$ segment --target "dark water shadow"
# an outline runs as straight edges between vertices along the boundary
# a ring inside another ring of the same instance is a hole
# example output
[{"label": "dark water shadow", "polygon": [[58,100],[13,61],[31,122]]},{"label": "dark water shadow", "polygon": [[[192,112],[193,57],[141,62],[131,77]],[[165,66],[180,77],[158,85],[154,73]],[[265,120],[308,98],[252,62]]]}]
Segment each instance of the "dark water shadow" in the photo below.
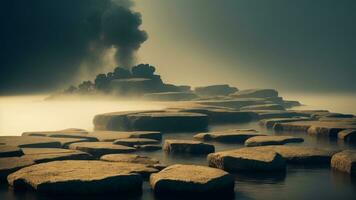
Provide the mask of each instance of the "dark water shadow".
[{"label": "dark water shadow", "polygon": [[283,172],[250,172],[234,173],[233,175],[235,176],[235,180],[239,182],[248,182],[256,184],[275,184],[280,183],[285,181],[286,175],[286,171],[281,171]]}]

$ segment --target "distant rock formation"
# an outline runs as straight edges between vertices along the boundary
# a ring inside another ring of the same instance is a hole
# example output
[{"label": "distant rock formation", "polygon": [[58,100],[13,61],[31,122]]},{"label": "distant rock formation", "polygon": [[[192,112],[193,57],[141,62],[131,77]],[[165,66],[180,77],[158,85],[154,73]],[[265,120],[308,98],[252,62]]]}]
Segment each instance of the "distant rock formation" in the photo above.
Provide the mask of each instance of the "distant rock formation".
[{"label": "distant rock formation", "polygon": [[175,86],[177,85],[163,83],[160,75],[155,74],[155,67],[148,64],[140,64],[132,67],[130,70],[120,67],[116,67],[113,72],[110,72],[106,74],[98,74],[95,79],[94,82],[90,81],[84,81],[77,86],[71,86],[62,93],[66,94],[97,94],[95,93],[106,94],[135,95],[143,95],[147,93],[174,92],[191,92],[190,86]]}]

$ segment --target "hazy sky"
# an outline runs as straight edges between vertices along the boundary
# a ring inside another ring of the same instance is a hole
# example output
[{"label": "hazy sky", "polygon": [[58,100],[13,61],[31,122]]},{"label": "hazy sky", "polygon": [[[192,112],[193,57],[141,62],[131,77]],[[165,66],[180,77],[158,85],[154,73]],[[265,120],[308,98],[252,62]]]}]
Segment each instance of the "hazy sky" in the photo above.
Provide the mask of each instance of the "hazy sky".
[{"label": "hazy sky", "polygon": [[143,45],[139,52],[140,60],[157,65],[159,71],[165,80],[177,83],[190,83],[196,85],[227,82],[243,88],[254,87],[273,87],[285,90],[332,91],[356,91],[356,0],[270,0],[266,1],[256,0],[155,0],[143,1],[137,0],[135,9],[141,12],[143,20],[143,28],[149,33],[149,39]]},{"label": "hazy sky", "polygon": [[138,51],[137,62],[149,63],[157,67],[157,71],[165,81],[180,84],[190,84],[194,86],[218,83],[229,83],[241,88],[275,88],[286,91],[349,91],[356,92],[355,78],[356,74],[356,0],[170,0],[135,0],[134,10],[142,14],[142,22],[141,29],[149,33],[146,41],[145,33],[137,29],[141,22],[139,16],[130,12],[130,0],[114,0],[125,5],[125,9],[111,8],[110,0],[64,0],[52,2],[45,0],[2,0],[0,4],[0,20],[1,24],[0,41],[1,50],[0,55],[0,92],[32,92],[45,91],[72,83],[85,65],[88,72],[104,71],[114,67],[106,58],[100,59],[102,55],[108,56],[107,50],[111,45],[122,46],[133,44],[134,51],[143,43]]}]

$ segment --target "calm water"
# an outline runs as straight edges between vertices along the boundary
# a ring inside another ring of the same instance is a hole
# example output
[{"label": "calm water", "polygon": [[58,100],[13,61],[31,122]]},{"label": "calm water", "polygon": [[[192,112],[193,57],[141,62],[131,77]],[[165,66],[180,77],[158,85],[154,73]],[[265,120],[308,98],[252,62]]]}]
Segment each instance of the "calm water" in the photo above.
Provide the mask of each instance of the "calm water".
[{"label": "calm water", "polygon": [[[39,130],[53,130],[74,127],[92,129],[92,118],[96,113],[124,110],[161,109],[165,107],[159,104],[143,102],[132,102],[98,101],[80,102],[76,101],[56,102],[42,102],[38,97],[24,98],[13,98],[0,98],[0,134],[5,135],[13,134],[18,136],[22,131]],[[251,174],[235,174],[236,179],[235,194],[231,199],[289,199],[293,200],[308,199],[321,199],[332,200],[337,199],[354,200],[356,196],[356,181],[351,179],[349,175],[333,171],[328,168],[305,168],[297,166],[289,166],[286,173],[280,174],[263,174],[259,173]],[[154,152],[142,152],[138,153],[159,159],[163,164],[171,164],[178,163],[208,165],[205,156],[177,155],[168,155],[161,151]],[[277,133],[280,134],[297,135],[304,138],[305,142],[297,145],[320,147],[334,149],[356,149],[356,146],[352,146],[341,142],[318,139],[302,133]],[[54,197],[39,196],[33,193],[21,194],[14,194],[12,190],[3,185],[0,188],[0,199],[54,199]],[[255,123],[210,126],[210,130],[221,130],[231,128],[252,128],[257,129],[264,133],[275,134],[262,128]],[[140,199],[145,200],[156,199],[151,190],[147,182],[145,182],[143,188],[143,193],[132,197],[118,198],[118,196],[105,197],[105,199]],[[168,134],[164,134],[163,139],[172,138],[191,139],[195,133],[172,133]],[[243,145],[231,144],[213,143],[217,151],[238,148]],[[103,197],[71,197],[71,199],[103,199]],[[343,112],[344,104],[338,107],[332,103],[334,106],[334,112]],[[56,199],[67,199],[70,197],[60,197]],[[355,106],[352,101],[349,107]],[[354,113],[351,108],[349,113]]]}]

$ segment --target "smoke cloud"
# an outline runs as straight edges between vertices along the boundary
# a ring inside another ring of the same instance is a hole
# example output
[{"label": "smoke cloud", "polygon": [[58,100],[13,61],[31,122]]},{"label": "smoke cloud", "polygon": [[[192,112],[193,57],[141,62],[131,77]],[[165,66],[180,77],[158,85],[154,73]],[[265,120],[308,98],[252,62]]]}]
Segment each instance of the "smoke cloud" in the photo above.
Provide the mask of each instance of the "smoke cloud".
[{"label": "smoke cloud", "polygon": [[139,28],[142,22],[140,13],[133,12],[131,8],[133,4],[130,0],[62,0],[58,1],[38,0],[5,0],[0,2],[0,57],[0,81],[0,94],[9,93],[38,92],[49,90],[72,82],[78,74],[84,71],[88,76],[96,74],[102,70],[113,70],[103,68],[103,66],[113,67],[119,64],[124,67],[128,67],[134,64],[135,53],[147,38],[147,33]]}]

